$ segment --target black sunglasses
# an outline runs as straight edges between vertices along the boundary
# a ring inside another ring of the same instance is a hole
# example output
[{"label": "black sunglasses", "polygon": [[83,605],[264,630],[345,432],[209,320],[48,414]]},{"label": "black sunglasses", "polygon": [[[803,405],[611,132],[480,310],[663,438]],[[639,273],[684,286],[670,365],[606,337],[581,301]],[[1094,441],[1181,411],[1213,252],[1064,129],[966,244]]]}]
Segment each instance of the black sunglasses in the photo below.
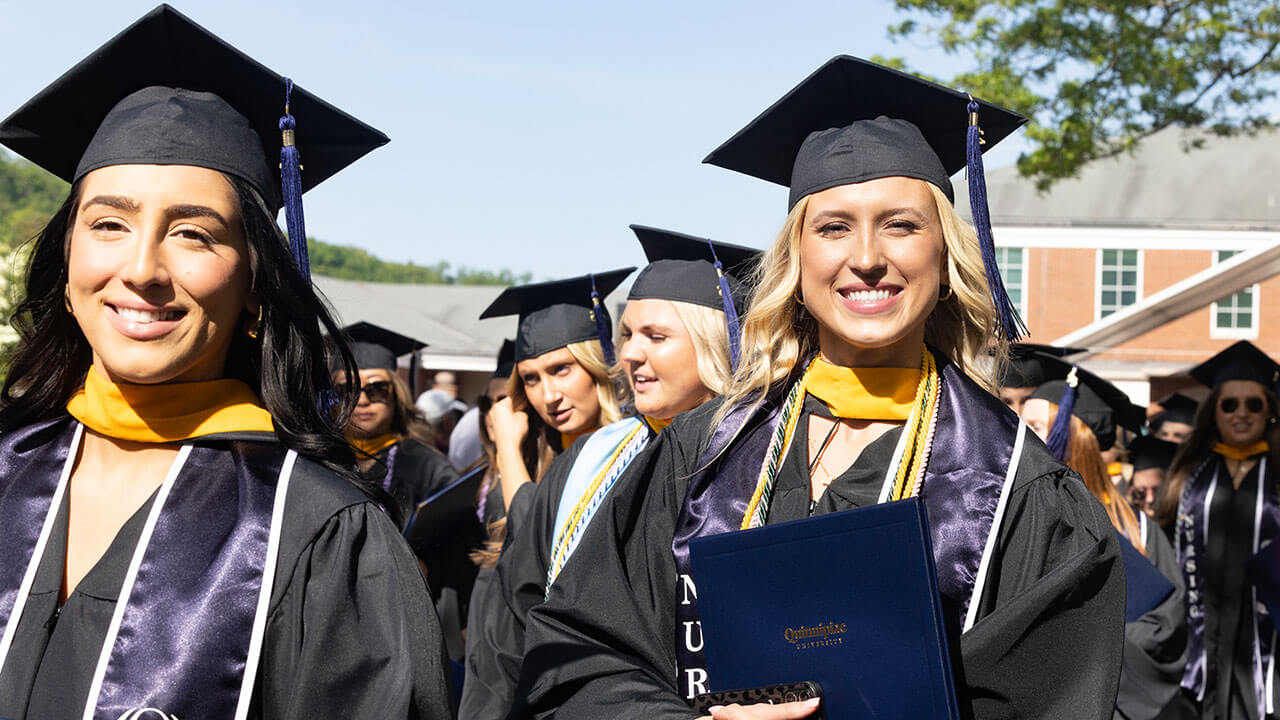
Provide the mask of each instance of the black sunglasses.
[{"label": "black sunglasses", "polygon": [[385,403],[390,398],[391,392],[391,384],[387,381],[378,380],[368,383],[358,388],[353,388],[353,394],[358,398],[359,394],[363,393],[371,403]]},{"label": "black sunglasses", "polygon": [[[1261,397],[1253,396],[1244,399],[1244,406],[1247,411],[1252,414],[1259,414],[1264,410],[1265,402]],[[1219,406],[1220,411],[1224,413],[1229,414],[1236,412],[1240,405],[1240,398],[1229,397],[1221,399]]]}]

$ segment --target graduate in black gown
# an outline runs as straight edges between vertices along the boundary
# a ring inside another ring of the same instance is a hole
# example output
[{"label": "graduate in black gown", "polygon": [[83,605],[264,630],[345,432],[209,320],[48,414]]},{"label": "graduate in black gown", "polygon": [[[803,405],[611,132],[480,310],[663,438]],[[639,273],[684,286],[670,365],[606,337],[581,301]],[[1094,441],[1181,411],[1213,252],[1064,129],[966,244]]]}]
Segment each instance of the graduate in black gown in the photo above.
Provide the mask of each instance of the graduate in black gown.
[{"label": "graduate in black gown", "polygon": [[1127,490],[1128,497],[1135,510],[1146,515],[1154,522],[1156,515],[1156,506],[1167,472],[1179,447],[1177,443],[1159,439],[1152,435],[1137,437],[1129,446],[1133,471]]},{"label": "graduate in black gown", "polygon": [[1160,412],[1152,418],[1150,424],[1153,435],[1158,439],[1179,444],[1186,440],[1193,428],[1195,416],[1199,406],[1196,400],[1180,393],[1176,393],[1157,403],[1162,408]]},{"label": "graduate in black gown", "polygon": [[722,392],[731,376],[737,339],[730,340],[730,324],[736,335],[738,305],[745,309],[746,287],[738,278],[750,271],[759,253],[755,250],[644,226],[632,225],[650,263],[640,272],[631,289],[619,324],[618,366],[633,393],[635,414],[611,424],[572,445],[552,463],[542,481],[519,488],[508,509],[507,539],[497,565],[495,582],[500,603],[489,621],[507,628],[506,632],[478,634],[470,653],[488,657],[483,662],[498,673],[481,693],[471,693],[461,716],[476,719],[505,717],[511,705],[523,651],[525,621],[530,608],[542,602],[550,585],[573,552],[599,506],[627,466],[643,452],[649,441],[678,414],[690,410]]},{"label": "graduate in black gown", "polygon": [[[343,329],[352,343],[352,350],[359,372],[359,387],[355,405],[344,433],[355,449],[361,470],[391,495],[399,510],[402,527],[407,524],[418,504],[458,479],[458,474],[446,457],[434,448],[430,440],[431,429],[413,401],[413,388],[397,374],[398,356],[416,352],[426,344],[375,325],[362,321]],[[335,383],[340,384],[345,380],[341,373],[335,373]]]},{"label": "graduate in black gown", "polygon": [[1080,348],[1063,347],[1021,342],[1009,344],[1009,360],[1004,366],[997,379],[999,397],[1016,414],[1021,414],[1023,404],[1040,385],[1047,381],[1046,373],[1041,360],[1046,355],[1056,360],[1081,352]]},{"label": "graduate in black gown", "polygon": [[[1187,657],[1185,585],[1171,543],[1147,515],[1132,508],[1121,491],[1108,477],[1101,452],[1114,444],[1119,427],[1138,431],[1146,414],[1112,384],[1087,371],[1051,357],[1042,362],[1047,380],[1025,402],[1022,417],[1050,449],[1082,477],[1086,487],[1102,504],[1115,530],[1139,552],[1126,557],[1126,592],[1129,621],[1125,624],[1125,650],[1115,713],[1116,720],[1151,720],[1176,716],[1176,707],[1170,707],[1177,696]],[[1140,566],[1146,564],[1160,571],[1154,580],[1147,581]],[[1145,455],[1147,443],[1136,443]]]},{"label": "graduate in black gown", "polygon": [[622,418],[623,396],[610,374],[614,359],[610,319],[602,301],[636,268],[630,267],[602,273],[508,288],[481,314],[481,318],[515,315],[519,318],[506,397],[492,404],[485,415],[486,433],[493,443],[490,491],[484,496],[490,541],[474,556],[480,566],[467,618],[468,640],[460,714],[465,717],[490,717],[505,712],[506,664],[511,661],[491,649],[519,647],[493,570],[508,536],[508,511],[519,489],[541,480],[554,460],[576,440]]},{"label": "graduate in black gown", "polygon": [[1174,529],[1175,548],[1187,588],[1190,655],[1182,683],[1187,699],[1198,709],[1199,717],[1224,720],[1272,718],[1276,712],[1275,652],[1276,632],[1273,619],[1257,593],[1249,561],[1280,534],[1280,498],[1277,494],[1277,469],[1280,465],[1280,435],[1275,388],[1280,376],[1280,366],[1250,342],[1240,341],[1190,371],[1194,378],[1213,389],[1196,413],[1193,430],[1173,461],[1159,506],[1160,520]]},{"label": "graduate in black gown", "polygon": [[[17,320],[20,337],[0,406],[0,717],[35,720],[154,718],[450,718],[440,627],[417,563],[378,499],[386,494],[364,482],[327,404],[333,398],[323,335],[339,330],[312,288],[304,254],[294,255],[273,217],[284,204],[294,237],[302,238],[300,194],[387,139],[275,74],[163,5],[124,31],[0,124],[0,142],[72,183],[70,195],[33,245]],[[349,377],[356,375],[349,348],[336,346]],[[297,183],[297,151],[307,158],[302,183]]]},{"label": "graduate in black gown", "polygon": [[[992,240],[980,221],[981,239],[954,214],[949,176],[962,166],[966,96],[854,58],[839,57],[823,67],[707,159],[790,187],[790,212],[777,241],[765,252],[742,329],[742,367],[726,394],[678,417],[626,471],[541,604],[530,611],[515,717],[691,718],[690,699],[713,682],[703,661],[696,588],[687,559],[690,538],[919,495],[929,515],[945,621],[957,656],[953,662],[961,702],[972,717],[1110,718],[1121,663],[1124,592],[1117,537],[1100,505],[995,396],[987,348],[1017,334],[1009,306],[979,248]],[[988,104],[972,103],[990,148],[1021,120]],[[809,717],[813,704],[715,708],[716,717]],[[977,155],[978,126],[967,131]],[[975,163],[969,178],[982,181]]]}]

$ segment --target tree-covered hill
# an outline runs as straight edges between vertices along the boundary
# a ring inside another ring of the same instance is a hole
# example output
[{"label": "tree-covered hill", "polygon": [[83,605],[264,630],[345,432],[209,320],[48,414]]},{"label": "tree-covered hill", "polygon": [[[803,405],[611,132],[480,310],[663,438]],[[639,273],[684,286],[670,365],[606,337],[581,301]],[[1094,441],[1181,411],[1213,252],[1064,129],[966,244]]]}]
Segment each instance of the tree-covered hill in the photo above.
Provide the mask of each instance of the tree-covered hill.
[{"label": "tree-covered hill", "polygon": [[[527,273],[518,274],[506,269],[494,271],[465,268],[452,269],[446,261],[427,266],[383,260],[359,248],[330,244],[309,237],[310,262],[312,273],[350,280],[396,283],[434,284],[505,285],[527,282],[531,276]],[[0,255],[7,257],[36,235],[61,204],[67,192],[67,184],[22,159],[15,158],[0,151]],[[10,263],[21,258],[10,258]]]}]

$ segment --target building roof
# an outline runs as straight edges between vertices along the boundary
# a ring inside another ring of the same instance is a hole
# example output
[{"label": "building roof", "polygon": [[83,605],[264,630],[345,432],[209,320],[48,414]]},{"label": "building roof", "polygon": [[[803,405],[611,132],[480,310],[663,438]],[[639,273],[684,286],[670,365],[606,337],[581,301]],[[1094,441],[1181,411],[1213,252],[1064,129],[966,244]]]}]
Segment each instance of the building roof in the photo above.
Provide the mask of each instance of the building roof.
[{"label": "building roof", "polygon": [[[1203,229],[1280,230],[1280,132],[1266,130],[1255,135],[1224,138],[1181,128],[1168,128],[1142,141],[1132,153],[1086,164],[1077,178],[1059,181],[1047,193],[1038,193],[1033,180],[1020,177],[1013,166],[987,173],[988,197],[994,227],[1050,225],[1152,227]],[[970,219],[966,182],[957,181],[956,205],[965,219]],[[1204,139],[1204,147],[1183,152],[1188,143],[1197,138]]]},{"label": "building roof", "polygon": [[[424,367],[455,370],[492,370],[496,364],[496,355],[504,339],[515,337],[516,321],[515,316],[479,320],[479,315],[505,288],[501,286],[446,285],[381,283],[343,280],[324,276],[313,276],[315,286],[333,307],[341,326],[365,320],[429,344],[421,356]],[[620,304],[626,301],[626,287],[611,293],[606,300],[616,326]]]}]

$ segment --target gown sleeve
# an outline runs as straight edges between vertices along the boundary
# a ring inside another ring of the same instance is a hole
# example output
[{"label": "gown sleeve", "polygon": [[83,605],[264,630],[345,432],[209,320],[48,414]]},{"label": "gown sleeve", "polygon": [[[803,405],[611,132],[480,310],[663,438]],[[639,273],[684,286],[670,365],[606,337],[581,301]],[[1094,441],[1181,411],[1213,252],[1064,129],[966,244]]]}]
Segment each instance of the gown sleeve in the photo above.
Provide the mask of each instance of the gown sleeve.
[{"label": "gown sleeve", "polygon": [[547,601],[530,609],[526,630],[525,656],[510,718],[694,718],[689,706],[679,697],[675,682],[675,610],[677,574],[670,545],[685,487],[677,480],[687,476],[692,464],[672,427],[660,434],[624,472],[583,535],[583,539],[552,585]]},{"label": "gown sleeve", "polygon": [[287,586],[268,617],[258,695],[262,717],[278,720],[300,720],[321,717],[384,718],[451,718],[453,710],[440,627],[417,562],[395,526],[371,503],[357,503],[336,512],[298,556],[287,578]]},{"label": "gown sleeve", "polygon": [[1059,465],[1055,470],[1026,479],[1021,471],[1011,490],[976,624],[960,638],[962,665],[957,671],[957,688],[964,688],[976,719],[1005,717],[1103,719],[1112,717],[1121,665],[1124,613],[1124,576],[1117,536],[1102,507],[1073,472]]},{"label": "gown sleeve", "polygon": [[1162,603],[1135,621],[1125,625],[1124,657],[1115,715],[1116,720],[1150,720],[1157,717],[1177,695],[1188,654],[1185,597],[1185,587],[1173,547],[1165,536],[1152,523],[1146,544],[1147,557],[1173,585],[1174,589]]},{"label": "gown sleeve", "polygon": [[477,593],[483,593],[480,615],[469,622],[467,656],[468,674],[459,716],[472,720],[489,720],[505,717],[512,704],[524,647],[526,617],[530,608],[543,600],[546,568],[555,516],[568,473],[580,451],[580,441],[557,457],[538,484],[528,483],[517,490],[507,511],[507,533],[499,560]]}]

